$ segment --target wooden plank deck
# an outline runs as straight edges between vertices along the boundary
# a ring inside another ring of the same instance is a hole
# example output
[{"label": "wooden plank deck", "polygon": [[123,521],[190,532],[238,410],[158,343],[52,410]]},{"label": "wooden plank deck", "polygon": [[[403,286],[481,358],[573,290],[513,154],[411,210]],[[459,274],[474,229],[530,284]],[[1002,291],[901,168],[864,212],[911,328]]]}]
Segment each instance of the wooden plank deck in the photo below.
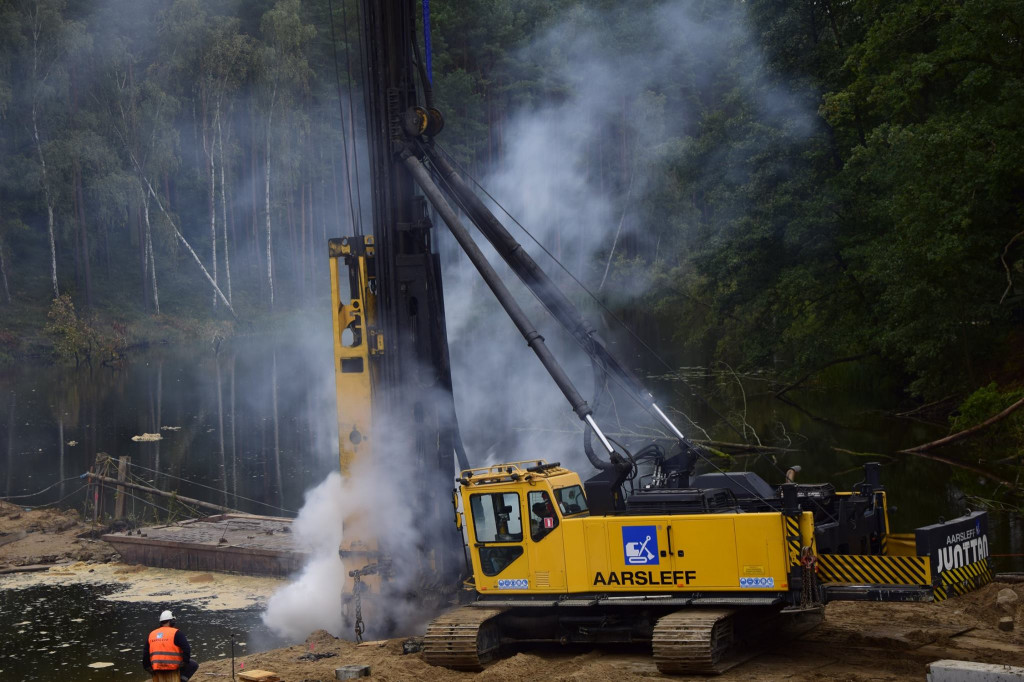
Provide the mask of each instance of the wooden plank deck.
[{"label": "wooden plank deck", "polygon": [[307,556],[296,544],[291,529],[292,518],[233,514],[224,514],[167,525],[144,528],[134,531],[108,534],[101,537],[120,553],[123,562],[148,566],[198,571],[232,572],[245,574],[284,577],[300,569]]}]

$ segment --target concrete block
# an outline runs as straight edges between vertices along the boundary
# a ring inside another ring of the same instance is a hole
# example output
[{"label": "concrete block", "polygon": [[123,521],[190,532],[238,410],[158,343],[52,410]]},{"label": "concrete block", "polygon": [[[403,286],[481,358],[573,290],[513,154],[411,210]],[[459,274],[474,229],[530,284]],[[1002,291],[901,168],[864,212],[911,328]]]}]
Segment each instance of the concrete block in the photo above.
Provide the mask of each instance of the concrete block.
[{"label": "concrete block", "polygon": [[361,677],[368,677],[370,674],[370,666],[366,665],[347,665],[335,669],[335,673],[336,679],[340,680],[353,679]]},{"label": "concrete block", "polygon": [[940,660],[927,665],[927,682],[1021,682],[1024,678],[1024,667],[980,663],[968,661],[946,660]]}]

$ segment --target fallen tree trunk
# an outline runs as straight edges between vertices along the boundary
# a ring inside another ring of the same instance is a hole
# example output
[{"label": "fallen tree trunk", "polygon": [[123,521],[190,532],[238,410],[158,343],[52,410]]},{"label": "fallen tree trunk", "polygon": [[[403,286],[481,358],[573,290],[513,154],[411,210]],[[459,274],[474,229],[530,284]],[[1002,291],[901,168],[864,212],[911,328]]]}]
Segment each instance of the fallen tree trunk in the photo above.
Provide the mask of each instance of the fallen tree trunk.
[{"label": "fallen tree trunk", "polygon": [[238,510],[165,491],[156,488],[123,481],[97,474],[90,473],[85,475],[90,479],[96,480],[136,490],[152,493],[164,497],[176,499],[186,504],[204,507],[218,511],[228,513],[243,513]]},{"label": "fallen tree trunk", "polygon": [[173,231],[176,237],[191,255],[206,278],[213,288],[215,296],[222,300],[232,316],[237,321],[239,319],[232,306],[219,287],[217,283],[207,270],[190,244],[178,228],[163,205],[144,172],[141,166],[130,151],[128,151],[129,157],[135,167],[140,180],[145,185],[144,190],[148,190],[148,194],[153,197],[158,208],[165,217]]},{"label": "fallen tree trunk", "polygon": [[1016,484],[1000,477],[984,469],[948,458],[923,452],[900,451],[905,454],[909,454],[920,457],[940,462],[972,472],[994,481],[1005,487],[1010,491],[1015,493],[1019,487]]},{"label": "fallen tree trunk", "polygon": [[982,423],[959,432],[937,440],[900,451],[900,453],[916,454],[922,452],[958,441],[970,436],[999,421],[1005,418],[1024,405],[1024,397],[1005,409],[1001,412]]},{"label": "fallen tree trunk", "polygon": [[799,449],[787,448],[772,446],[767,446],[739,443],[726,442],[713,440],[696,439],[692,442],[703,445],[708,445],[719,448],[727,448],[735,450],[737,453],[744,452],[799,452]]}]

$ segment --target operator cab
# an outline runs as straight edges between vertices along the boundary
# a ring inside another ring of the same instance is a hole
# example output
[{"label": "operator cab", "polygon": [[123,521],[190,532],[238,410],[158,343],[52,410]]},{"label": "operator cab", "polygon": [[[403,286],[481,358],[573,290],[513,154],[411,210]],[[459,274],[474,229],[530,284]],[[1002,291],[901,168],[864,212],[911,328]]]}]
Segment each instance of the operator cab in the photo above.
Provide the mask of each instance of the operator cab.
[{"label": "operator cab", "polygon": [[563,519],[588,517],[590,511],[583,485],[576,473],[561,467],[559,463],[546,463],[542,459],[464,470],[457,481],[461,484],[462,508],[469,512],[469,539],[475,549],[474,558],[484,576],[496,576],[517,561],[529,564],[532,553],[534,561],[548,561],[537,553],[561,552],[561,532]]}]

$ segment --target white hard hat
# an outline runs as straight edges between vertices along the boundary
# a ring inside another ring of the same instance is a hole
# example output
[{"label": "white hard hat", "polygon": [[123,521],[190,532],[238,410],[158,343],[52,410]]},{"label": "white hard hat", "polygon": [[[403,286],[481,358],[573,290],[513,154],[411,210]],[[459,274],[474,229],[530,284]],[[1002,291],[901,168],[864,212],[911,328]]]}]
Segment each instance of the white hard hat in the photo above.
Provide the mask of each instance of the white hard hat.
[{"label": "white hard hat", "polygon": [[175,619],[170,610],[164,610],[160,615],[159,622],[169,621]]}]

